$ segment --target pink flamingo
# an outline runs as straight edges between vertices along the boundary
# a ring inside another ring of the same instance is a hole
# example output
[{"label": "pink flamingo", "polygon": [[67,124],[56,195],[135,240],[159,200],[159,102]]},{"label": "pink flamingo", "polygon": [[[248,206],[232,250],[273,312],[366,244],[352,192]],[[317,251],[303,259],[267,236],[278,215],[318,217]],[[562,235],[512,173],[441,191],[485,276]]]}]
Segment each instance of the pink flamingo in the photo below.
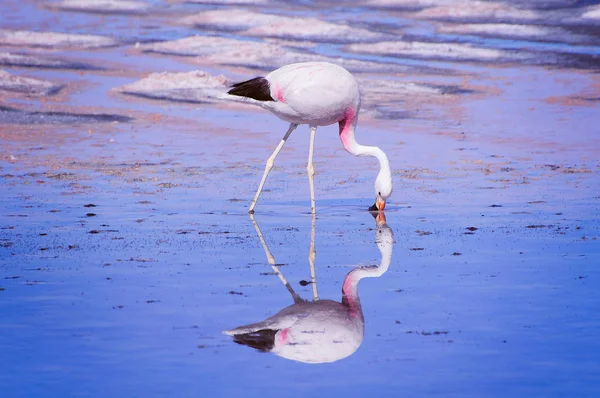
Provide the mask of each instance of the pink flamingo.
[{"label": "pink flamingo", "polygon": [[282,140],[268,159],[261,181],[248,212],[253,213],[269,172],[272,168],[276,157],[292,132],[301,124],[308,124],[310,128],[310,142],[307,168],[308,172],[311,200],[311,212],[315,213],[314,175],[313,156],[314,140],[317,126],[325,126],[339,122],[339,135],[345,149],[352,154],[358,156],[373,156],[379,160],[380,170],[375,181],[375,204],[368,209],[372,211],[384,211],[387,198],[392,194],[392,180],[388,158],[379,147],[360,145],[354,137],[361,102],[358,84],[352,74],[340,66],[324,62],[306,62],[287,65],[261,77],[234,84],[228,94],[241,97],[248,102],[262,107],[270,111],[278,117],[290,123],[289,127]]},{"label": "pink flamingo", "polygon": [[[380,266],[357,267],[348,273],[343,281],[341,302],[330,300],[319,300],[315,287],[314,264],[311,260],[311,272],[313,279],[313,301],[304,300],[294,291],[277,266],[267,246],[257,223],[253,220],[256,229],[270,264],[292,296],[294,303],[263,321],[224,331],[225,334],[232,336],[236,343],[246,345],[264,352],[271,352],[284,358],[306,363],[321,363],[332,362],[348,357],[358,349],[364,337],[364,318],[358,292],[358,284],[361,279],[368,277],[378,277],[384,274],[390,265],[394,240],[391,228],[387,225],[383,212],[379,212],[376,218],[377,228],[376,242],[381,254]],[[315,244],[311,241],[311,252]],[[311,253],[308,259],[314,258]]]}]

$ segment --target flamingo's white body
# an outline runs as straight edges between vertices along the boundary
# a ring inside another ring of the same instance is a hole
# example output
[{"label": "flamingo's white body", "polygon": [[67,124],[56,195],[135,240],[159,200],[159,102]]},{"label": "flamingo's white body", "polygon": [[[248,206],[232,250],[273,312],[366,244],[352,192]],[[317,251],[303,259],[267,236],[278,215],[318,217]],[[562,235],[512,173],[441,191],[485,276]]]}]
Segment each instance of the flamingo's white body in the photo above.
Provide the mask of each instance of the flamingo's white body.
[{"label": "flamingo's white body", "polygon": [[[358,292],[358,284],[361,278],[382,276],[387,270],[390,264],[394,240],[391,228],[386,224],[384,216],[381,212],[377,219],[377,229],[376,242],[381,253],[381,261],[379,266],[357,267],[348,273],[343,281],[341,302],[330,300],[305,301],[296,294],[284,278],[280,277],[294,298],[294,304],[283,309],[276,314],[260,322],[238,327],[223,333],[233,336],[235,341],[264,351],[268,351],[284,358],[307,363],[318,363],[333,362],[347,357],[356,351],[362,342],[364,334],[364,318]],[[268,258],[270,252],[265,248]],[[275,267],[276,273],[281,272]]]},{"label": "flamingo's white body", "polygon": [[247,101],[267,109],[280,118],[290,123],[289,129],[267,162],[261,182],[249,210],[252,213],[276,157],[291,133],[301,124],[309,124],[311,132],[308,162],[308,171],[311,195],[311,211],[315,213],[314,184],[314,168],[312,160],[316,127],[339,123],[340,138],[345,149],[356,156],[374,156],[379,160],[380,170],[375,182],[376,203],[369,210],[384,210],[386,199],[392,194],[392,183],[390,166],[386,155],[379,147],[359,145],[354,135],[361,103],[359,88],[355,78],[345,69],[337,65],[323,62],[307,62],[287,65],[272,72],[266,76],[235,84],[228,94],[244,98]]},{"label": "flamingo's white body", "polygon": [[269,110],[281,119],[298,125],[303,124],[314,126],[326,126],[348,118],[354,118],[353,113],[360,108],[360,94],[358,84],[352,75],[342,67],[332,64],[319,62],[289,64],[268,74],[265,78],[269,83],[271,96],[275,101],[262,101],[258,104]]}]

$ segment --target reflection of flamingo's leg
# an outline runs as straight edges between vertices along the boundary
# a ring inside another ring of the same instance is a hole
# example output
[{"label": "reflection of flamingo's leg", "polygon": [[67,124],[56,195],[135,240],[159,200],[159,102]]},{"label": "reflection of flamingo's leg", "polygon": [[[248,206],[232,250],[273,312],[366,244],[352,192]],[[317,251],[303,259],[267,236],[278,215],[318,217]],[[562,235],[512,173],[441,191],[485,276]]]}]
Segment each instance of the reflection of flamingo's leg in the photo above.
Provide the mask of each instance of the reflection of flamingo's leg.
[{"label": "reflection of flamingo's leg", "polygon": [[253,214],[250,214],[250,218],[253,223],[255,229],[257,233],[267,257],[268,262],[271,266],[275,265],[275,260],[267,245],[262,233],[255,219]]},{"label": "reflection of flamingo's leg", "polygon": [[293,289],[277,265],[276,265],[274,257],[270,251],[258,224],[255,219],[253,214],[251,212],[250,217],[252,222],[260,240],[266,255],[268,263],[270,264],[275,273],[279,278],[286,288],[289,291],[293,298],[294,302],[299,302],[304,301]]},{"label": "reflection of flamingo's leg", "polygon": [[309,262],[310,266],[311,278],[313,293],[313,301],[319,301],[317,286],[315,266],[316,251],[315,248],[315,234],[316,216],[314,212],[312,213],[311,230],[311,240],[309,252]]}]

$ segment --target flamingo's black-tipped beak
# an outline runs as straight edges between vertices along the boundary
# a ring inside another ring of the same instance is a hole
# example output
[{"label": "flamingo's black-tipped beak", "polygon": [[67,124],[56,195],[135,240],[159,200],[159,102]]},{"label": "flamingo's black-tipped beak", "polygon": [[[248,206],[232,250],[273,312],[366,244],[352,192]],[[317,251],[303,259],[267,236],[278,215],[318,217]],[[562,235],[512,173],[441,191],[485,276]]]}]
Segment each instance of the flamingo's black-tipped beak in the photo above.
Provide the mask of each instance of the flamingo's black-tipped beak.
[{"label": "flamingo's black-tipped beak", "polygon": [[373,205],[367,210],[372,211],[383,211],[385,208],[386,202],[379,196],[378,196],[374,205]]}]

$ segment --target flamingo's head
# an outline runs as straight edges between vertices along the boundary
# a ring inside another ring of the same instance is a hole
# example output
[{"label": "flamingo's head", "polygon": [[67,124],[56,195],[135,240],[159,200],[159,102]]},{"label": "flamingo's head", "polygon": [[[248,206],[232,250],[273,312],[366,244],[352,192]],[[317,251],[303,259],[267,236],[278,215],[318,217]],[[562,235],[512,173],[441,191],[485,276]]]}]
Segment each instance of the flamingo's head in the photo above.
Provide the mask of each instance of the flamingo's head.
[{"label": "flamingo's head", "polygon": [[392,193],[392,182],[391,175],[384,172],[380,172],[375,182],[375,193],[376,195],[375,204],[369,208],[369,211],[383,211],[385,208],[386,202],[389,197]]}]

